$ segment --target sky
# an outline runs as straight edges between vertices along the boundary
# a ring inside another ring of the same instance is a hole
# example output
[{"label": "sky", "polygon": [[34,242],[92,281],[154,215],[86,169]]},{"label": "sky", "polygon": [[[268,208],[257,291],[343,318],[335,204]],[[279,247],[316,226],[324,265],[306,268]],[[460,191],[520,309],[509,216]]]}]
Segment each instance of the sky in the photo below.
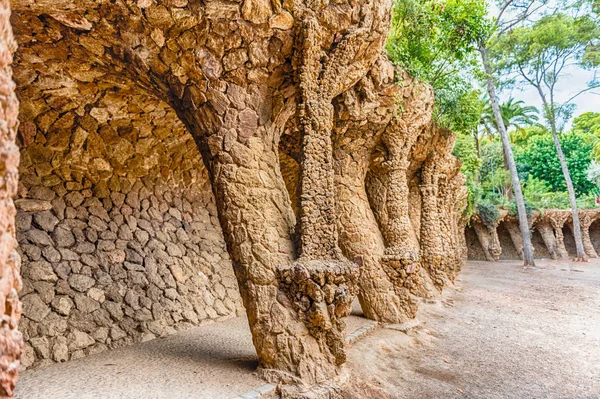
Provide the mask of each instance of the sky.
[{"label": "sky", "polygon": [[[571,97],[578,92],[587,87],[587,82],[591,80],[593,76],[593,72],[584,70],[576,67],[571,67],[557,86],[557,102],[567,101]],[[499,96],[502,102],[506,101],[511,96],[517,100],[523,100],[526,104],[535,106],[541,111],[542,107],[542,103],[536,90],[528,87],[524,90],[516,89],[503,91]],[[573,102],[576,106],[573,117],[575,117],[586,112],[600,112],[600,95],[587,92],[576,98]],[[569,121],[567,127],[571,126]],[[597,89],[596,93],[600,92]]]},{"label": "sky", "polygon": [[[557,84],[556,93],[556,99],[559,104],[571,98],[575,94],[587,87],[587,83],[593,78],[593,71],[589,71],[573,66],[565,70],[562,80]],[[542,107],[542,103],[536,90],[527,86],[525,89],[516,89],[504,91],[498,94],[501,102],[507,101],[511,96],[517,100],[522,100],[528,105],[532,105],[536,107],[541,111]],[[591,91],[583,94],[576,98],[573,102],[577,107],[574,111],[573,118],[586,112],[600,112],[600,89],[595,91],[596,95]],[[489,11],[489,15],[493,17],[498,14],[498,9],[495,5],[493,0],[489,0],[490,7]],[[556,6],[551,0],[547,8],[551,9]],[[566,130],[571,126],[572,119],[565,126]]]}]

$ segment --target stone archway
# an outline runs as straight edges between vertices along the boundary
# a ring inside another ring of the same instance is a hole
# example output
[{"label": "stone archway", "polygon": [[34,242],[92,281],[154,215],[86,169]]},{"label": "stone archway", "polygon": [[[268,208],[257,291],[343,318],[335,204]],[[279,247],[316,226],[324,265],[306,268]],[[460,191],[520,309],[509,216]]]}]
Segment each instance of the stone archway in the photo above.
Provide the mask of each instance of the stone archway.
[{"label": "stone archway", "polygon": [[474,230],[471,226],[466,226],[465,231],[465,236],[467,245],[468,253],[468,260],[476,260],[485,261],[487,260],[483,250],[483,248]]},{"label": "stone archway", "polygon": [[[123,126],[100,127],[94,121],[114,122],[117,110],[98,105],[105,93],[134,85],[170,104],[196,141],[217,197],[216,208],[262,366],[278,379],[298,378],[313,383],[337,376],[344,359],[343,319],[354,295],[358,267],[340,256],[333,217],[334,195],[330,137],[333,121],[333,99],[358,83],[379,57],[388,32],[390,2],[335,5],[298,3],[274,6],[250,0],[240,4],[222,2],[161,4],[125,0],[120,2],[91,1],[87,4],[16,2],[16,27],[27,22],[21,37],[34,49],[25,61],[47,68],[19,76],[19,86],[32,88],[33,96],[27,93],[22,97],[39,101],[23,114],[32,114],[32,122],[23,126],[23,144],[47,150],[22,167],[32,167],[31,181],[24,179],[22,194],[34,196],[34,202],[19,201],[23,211],[44,213],[23,215],[24,239],[33,241],[26,262],[38,257],[38,244],[52,260],[74,262],[56,271],[47,259],[31,268],[46,279],[36,284],[49,294],[42,299],[36,287],[24,297],[27,313],[43,320],[53,299],[49,287],[74,270],[60,295],[76,290],[75,312],[97,313],[102,320],[121,316],[122,306],[114,309],[116,316],[91,301],[102,302],[108,294],[91,291],[93,269],[112,270],[102,263],[123,263],[119,274],[143,273],[144,257],[128,244],[100,244],[115,253],[105,262],[92,259],[99,240],[111,241],[89,226],[79,225],[59,234],[66,248],[52,252],[55,231],[63,215],[94,221],[100,230],[122,235],[127,242],[136,223],[132,214],[138,205],[147,213],[152,201],[146,197],[145,182],[120,184],[109,175],[116,170],[126,176],[156,159],[154,152],[134,165],[124,165],[135,141],[134,154],[145,149],[138,139],[140,129]],[[279,168],[277,143],[289,117],[302,110],[303,145],[301,176],[303,200],[300,205],[299,236],[294,236],[296,222]],[[113,294],[130,303],[130,316],[142,323],[153,315],[148,300],[145,309],[136,309],[142,301],[134,290]],[[127,213],[118,220],[128,228],[113,227],[108,208],[121,202]],[[91,346],[95,337],[73,332],[76,350]],[[61,203],[52,192],[55,186],[64,186],[64,191],[82,191]],[[35,94],[35,90],[51,90],[51,105]],[[47,356],[47,343],[40,337],[35,352]],[[65,71],[62,82],[45,76],[57,71]],[[57,167],[64,185],[55,178],[43,180]],[[55,153],[68,153],[69,162],[63,164]],[[146,99],[127,105],[144,109]],[[77,331],[92,328],[79,319]],[[110,195],[124,186],[126,195]],[[70,96],[80,97],[81,104],[74,104]],[[301,72],[293,71],[299,60]],[[169,174],[161,168],[157,174]]]},{"label": "stone archway", "polygon": [[[24,288],[21,292],[24,306],[24,317],[21,326],[26,342],[23,363],[24,367],[56,361],[63,361],[176,331],[208,320],[240,314],[243,310],[237,285],[219,223],[216,205],[207,172],[195,142],[170,106],[133,83],[110,74],[72,42],[58,35],[49,52],[41,52],[36,38],[57,29],[69,30],[53,19],[22,15],[14,22],[17,33],[27,30],[30,34],[18,36],[20,46],[14,67],[16,81],[21,102],[19,141],[21,158],[17,224],[23,259]],[[31,62],[41,56],[45,62]]]},{"label": "stone archway", "polygon": [[598,219],[591,223],[589,230],[591,241],[593,245],[596,252],[600,254],[600,219]]},{"label": "stone archway", "polygon": [[542,236],[539,230],[534,227],[531,231],[531,238],[532,244],[535,249],[534,253],[534,257],[537,259],[545,258],[546,259],[550,259],[551,257],[550,253]]},{"label": "stone archway", "polygon": [[[431,121],[433,96],[431,89],[402,77],[381,53],[389,30],[390,1],[278,3],[260,0],[195,2],[107,1],[100,0],[41,2],[14,1],[18,15],[13,20],[21,43],[15,76],[22,100],[20,139],[22,154],[18,225],[26,280],[24,291],[25,364],[66,360],[192,325],[204,317],[230,316],[244,304],[262,370],[270,380],[314,384],[344,376],[345,347],[344,320],[359,289],[368,317],[397,323],[415,315],[418,303],[413,296],[433,296],[454,278],[464,260],[462,241],[453,237],[466,196],[460,189],[465,181],[451,152],[455,136]],[[296,151],[282,151],[282,136],[291,136]],[[368,173],[377,169],[378,189],[366,183]],[[15,301],[9,330],[15,328],[19,309]],[[9,288],[18,289],[18,276],[14,273]],[[12,218],[5,228],[12,240]],[[400,96],[406,112],[397,113]],[[205,239],[214,250],[203,250]]]},{"label": "stone archway", "polygon": [[566,250],[569,256],[572,257],[576,256],[576,246],[575,241],[572,230],[572,226],[569,221],[563,225],[562,229],[564,244]]},{"label": "stone archway", "polygon": [[[37,49],[26,40],[31,36],[22,36],[14,67],[18,95],[21,99],[19,142],[21,154],[17,223],[24,283],[21,295],[24,310],[20,328],[26,340],[22,363],[25,367],[65,361],[174,332],[207,320],[242,314],[241,300],[217,216],[216,204],[207,174],[195,142],[169,105],[135,86],[115,85],[114,80],[89,64],[85,75],[67,75],[52,69],[53,59],[43,64],[27,63]],[[82,69],[82,59],[72,59]],[[61,43],[56,43],[55,51],[61,51]],[[76,67],[68,62],[60,68]],[[17,33],[22,26],[16,23]]]},{"label": "stone archway", "polygon": [[516,247],[515,246],[508,230],[504,224],[504,222],[500,222],[497,228],[498,237],[502,251],[500,257],[501,260],[509,260],[520,259],[520,257]]}]

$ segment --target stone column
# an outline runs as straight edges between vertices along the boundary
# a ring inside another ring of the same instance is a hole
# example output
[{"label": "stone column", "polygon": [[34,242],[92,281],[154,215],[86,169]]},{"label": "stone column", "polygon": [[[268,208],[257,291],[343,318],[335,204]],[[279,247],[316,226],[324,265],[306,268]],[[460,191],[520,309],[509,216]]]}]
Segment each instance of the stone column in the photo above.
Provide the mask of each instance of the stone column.
[{"label": "stone column", "polygon": [[461,165],[460,161],[454,160],[452,167],[444,179],[440,179],[440,200],[442,212],[440,220],[445,263],[444,271],[448,279],[452,281],[456,278],[466,260],[463,255],[466,249],[466,244],[460,240],[461,235],[464,240],[464,226],[462,226],[461,221],[466,205],[467,196],[466,187],[464,187],[465,177],[460,173]]},{"label": "stone column", "polygon": [[[339,371],[337,365],[344,361],[342,342],[329,340],[328,331],[339,335],[343,333],[342,319],[346,312],[341,310],[339,319],[330,320],[328,306],[340,297],[347,302],[352,289],[340,284],[333,289],[328,283],[336,280],[336,270],[321,269],[321,273],[310,273],[302,267],[294,267],[296,249],[293,237],[296,221],[279,167],[278,140],[271,132],[280,128],[271,114],[261,120],[256,115],[269,99],[268,95],[259,98],[242,95],[246,102],[241,110],[229,109],[230,117],[222,118],[208,103],[193,113],[185,112],[184,117],[197,140],[209,172],[218,207],[220,221],[235,271],[261,367],[269,379],[288,382],[299,380],[312,383],[335,377]],[[253,115],[253,128],[249,130],[236,122],[241,114]],[[291,99],[286,106],[291,114],[295,108],[295,104]],[[211,121],[217,125],[207,131],[206,121]],[[310,291],[310,298],[300,292],[303,287]],[[269,92],[263,87],[263,93]]]},{"label": "stone column", "polygon": [[542,238],[547,249],[552,259],[557,259],[559,256],[557,248],[557,241],[554,232],[554,230],[549,222],[545,220],[541,220],[536,226],[537,230],[539,231]]},{"label": "stone column", "polygon": [[505,220],[504,225],[509,233],[511,240],[517,251],[519,258],[523,260],[523,241],[520,229],[517,223],[513,221]]},{"label": "stone column", "polygon": [[565,221],[568,217],[568,212],[561,212],[559,213],[550,214],[546,216],[553,228],[556,241],[556,252],[558,257],[564,259],[568,259],[568,253],[565,246],[564,241],[563,229]]},{"label": "stone column", "polygon": [[[340,236],[340,245],[344,254],[359,265],[361,269],[358,297],[363,311],[368,318],[380,321],[394,323],[402,322],[415,315],[417,305],[408,288],[394,280],[396,273],[391,273],[382,258],[386,249],[382,232],[386,232],[386,227],[379,227],[367,194],[365,180],[371,163],[373,150],[381,140],[383,135],[399,122],[394,116],[397,109],[396,102],[403,90],[394,83],[394,70],[387,57],[382,56],[364,80],[352,91],[347,92],[337,100],[336,136],[334,163],[335,172],[336,206]],[[390,191],[395,192],[395,186],[391,186],[384,167],[377,170],[378,195],[373,199],[377,207],[385,207],[385,198],[389,198]]]},{"label": "stone column", "polygon": [[[350,88],[367,73],[379,55],[386,39],[389,25],[389,2],[367,2],[360,6],[360,17],[365,19],[359,28],[348,29],[336,45],[328,44],[329,36],[321,34],[327,29],[319,24],[318,14],[327,4],[293,4],[292,12],[301,36],[294,41],[297,90],[292,84],[293,67],[285,64],[274,71],[251,69],[243,50],[224,56],[231,63],[224,68],[231,71],[227,79],[208,82],[208,90],[203,86],[179,89],[175,79],[173,92],[182,93],[183,103],[177,110],[201,148],[217,200],[220,221],[233,263],[261,366],[270,379],[287,382],[297,380],[312,384],[336,377],[345,361],[345,319],[355,295],[359,271],[358,266],[343,257],[339,248],[335,212],[331,134],[333,125],[333,99]],[[300,220],[298,229],[279,166],[278,147],[280,137],[292,115],[298,116],[302,138],[300,157]],[[254,2],[245,2],[241,13],[248,19],[259,18],[254,9],[245,7]],[[187,92],[204,92],[208,101],[203,103],[203,95],[197,95],[199,101],[186,101]],[[270,54],[269,69],[281,61],[280,54]],[[259,49],[251,46],[250,50],[260,55]]]},{"label": "stone column", "polygon": [[422,201],[421,214],[421,234],[420,238],[421,250],[421,258],[422,264],[431,277],[437,289],[441,289],[445,284],[446,278],[443,271],[442,252],[442,245],[440,233],[438,194],[439,184],[439,178],[436,168],[436,163],[440,160],[432,152],[425,161],[421,171],[421,182],[419,187],[421,192]]},{"label": "stone column", "polygon": [[382,259],[386,250],[383,237],[379,229],[365,190],[364,180],[369,157],[365,155],[365,164],[360,164],[355,161],[357,153],[340,155],[340,159],[336,163],[336,199],[339,218],[337,223],[340,227],[340,244],[344,253],[361,267],[361,272],[358,297],[366,317],[378,321],[394,323],[402,322],[415,315],[417,309],[417,305],[408,289],[391,278]]},{"label": "stone column", "polygon": [[584,248],[587,255],[591,258],[597,258],[598,256],[595,250],[591,239],[589,230],[591,225],[594,221],[589,212],[584,211],[580,212],[581,222],[581,230]]},{"label": "stone column", "polygon": [[501,253],[501,249],[497,233],[497,226],[487,226],[477,218],[472,218],[471,222],[474,230],[480,242],[487,261],[491,262],[495,262],[499,260]]},{"label": "stone column", "polygon": [[406,303],[407,314],[413,318],[416,314],[417,307],[414,295],[423,290],[423,282],[421,277],[420,250],[417,242],[411,239],[412,225],[409,215],[409,202],[408,169],[410,162],[411,149],[419,134],[420,126],[403,126],[395,120],[385,132],[383,139],[388,151],[388,157],[382,166],[385,174],[381,177],[386,181],[387,191],[385,206],[387,220],[382,229],[386,242],[386,246],[382,262],[383,267],[389,277],[405,299]]},{"label": "stone column", "polygon": [[10,21],[10,5],[8,0],[0,0],[0,7],[0,191],[0,313],[2,317],[0,325],[0,390],[0,397],[5,398],[12,397],[15,387],[23,344],[21,333],[17,329],[21,311],[21,304],[18,297],[18,292],[21,288],[20,263],[20,258],[16,251],[15,224],[16,211],[12,199],[16,194],[17,188],[19,156],[19,150],[15,143],[18,124],[17,118],[19,106],[18,101],[14,93],[15,85],[12,80],[12,73],[11,66],[13,53],[16,49],[16,42],[14,41]]}]

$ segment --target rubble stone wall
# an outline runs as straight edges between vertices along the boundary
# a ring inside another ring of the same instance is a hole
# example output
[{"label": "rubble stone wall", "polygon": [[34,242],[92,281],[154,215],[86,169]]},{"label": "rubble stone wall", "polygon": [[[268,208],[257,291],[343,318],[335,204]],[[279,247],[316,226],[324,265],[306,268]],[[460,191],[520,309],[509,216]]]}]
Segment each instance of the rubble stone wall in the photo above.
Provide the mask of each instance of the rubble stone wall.
[{"label": "rubble stone wall", "polygon": [[10,14],[10,5],[8,0],[0,0],[0,7],[0,318],[0,397],[11,397],[14,391],[23,344],[22,335],[17,329],[21,313],[21,305],[18,294],[21,287],[20,264],[19,256],[16,250],[15,223],[15,215],[16,211],[12,199],[16,193],[18,176],[19,150],[15,143],[18,124],[17,116],[19,104],[15,94],[15,85],[12,79],[12,72],[11,65],[16,45],[9,20]]}]

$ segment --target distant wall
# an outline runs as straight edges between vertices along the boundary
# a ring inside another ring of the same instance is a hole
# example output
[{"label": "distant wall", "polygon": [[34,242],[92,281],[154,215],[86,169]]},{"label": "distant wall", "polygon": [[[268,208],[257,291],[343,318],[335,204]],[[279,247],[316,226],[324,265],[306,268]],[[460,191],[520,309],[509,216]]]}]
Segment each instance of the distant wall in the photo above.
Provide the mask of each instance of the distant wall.
[{"label": "distant wall", "polygon": [[[576,247],[573,235],[571,214],[570,210],[547,210],[542,213],[534,212],[529,219],[535,258],[549,258],[576,257]],[[516,217],[503,210],[492,229],[497,236],[501,251],[498,259],[507,260],[520,259],[521,248],[517,248],[515,244],[522,246],[520,234]],[[596,257],[600,248],[600,209],[590,209],[588,210],[580,210],[581,231],[585,249],[588,257]],[[482,243],[471,227],[467,226],[465,233],[467,244],[469,250],[468,254],[470,260],[485,260],[486,258]],[[483,223],[476,215],[472,218],[472,223]],[[488,231],[488,245],[492,245],[494,241]]]}]

